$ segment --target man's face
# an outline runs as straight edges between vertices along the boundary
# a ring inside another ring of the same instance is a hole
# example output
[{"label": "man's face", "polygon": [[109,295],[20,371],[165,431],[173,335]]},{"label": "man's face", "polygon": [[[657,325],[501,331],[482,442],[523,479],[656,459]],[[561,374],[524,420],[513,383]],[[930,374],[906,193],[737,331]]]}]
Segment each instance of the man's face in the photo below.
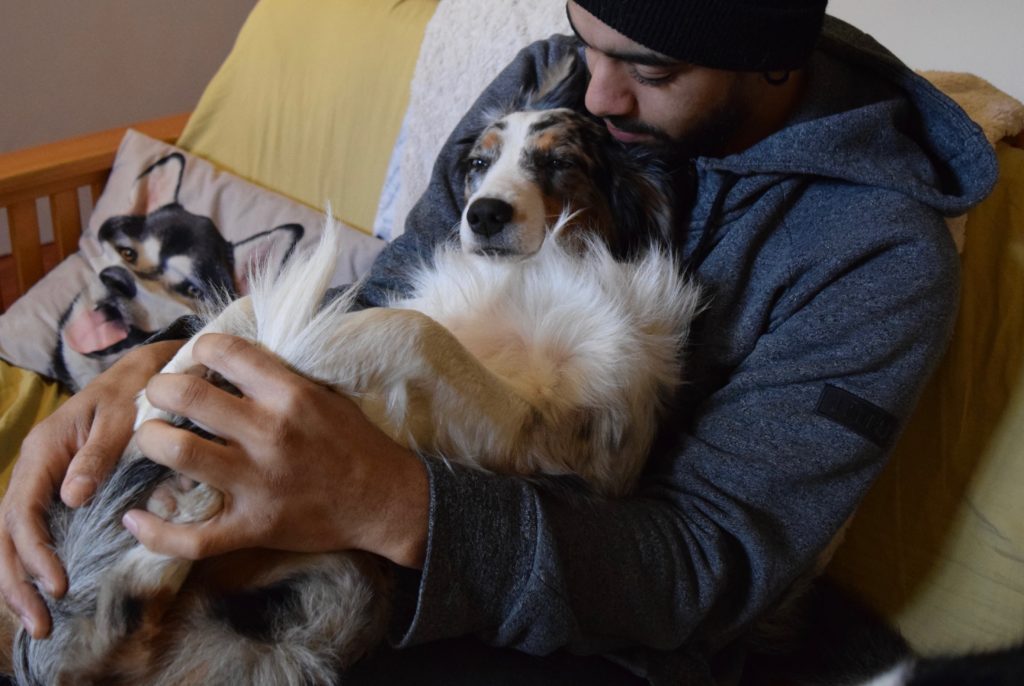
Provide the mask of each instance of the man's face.
[{"label": "man's face", "polygon": [[603,119],[610,133],[621,142],[673,147],[673,152],[691,157],[719,153],[726,148],[751,111],[745,86],[752,75],[697,66],[681,62],[646,48],[616,31],[570,0],[568,4],[569,19],[575,32],[585,46],[585,56],[591,76],[584,103],[591,113]]}]

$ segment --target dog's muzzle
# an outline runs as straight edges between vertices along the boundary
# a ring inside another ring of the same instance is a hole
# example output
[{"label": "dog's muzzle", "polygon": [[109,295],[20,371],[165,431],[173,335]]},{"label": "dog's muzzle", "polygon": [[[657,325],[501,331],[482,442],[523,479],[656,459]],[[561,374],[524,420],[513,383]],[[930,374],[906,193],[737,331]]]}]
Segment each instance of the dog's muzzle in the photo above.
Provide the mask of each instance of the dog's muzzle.
[{"label": "dog's muzzle", "polygon": [[112,295],[127,299],[131,299],[136,296],[137,290],[134,278],[124,267],[112,266],[103,269],[99,274],[99,279]]}]

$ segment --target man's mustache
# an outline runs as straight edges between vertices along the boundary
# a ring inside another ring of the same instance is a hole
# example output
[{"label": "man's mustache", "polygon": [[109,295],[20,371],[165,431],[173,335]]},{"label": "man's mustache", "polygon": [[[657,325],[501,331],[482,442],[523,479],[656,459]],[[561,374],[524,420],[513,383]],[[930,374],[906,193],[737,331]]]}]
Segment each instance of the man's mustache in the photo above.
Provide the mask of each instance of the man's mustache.
[{"label": "man's mustache", "polygon": [[605,121],[617,129],[626,133],[651,136],[657,139],[665,142],[669,142],[670,138],[665,132],[658,128],[635,120],[616,116],[603,117]]}]

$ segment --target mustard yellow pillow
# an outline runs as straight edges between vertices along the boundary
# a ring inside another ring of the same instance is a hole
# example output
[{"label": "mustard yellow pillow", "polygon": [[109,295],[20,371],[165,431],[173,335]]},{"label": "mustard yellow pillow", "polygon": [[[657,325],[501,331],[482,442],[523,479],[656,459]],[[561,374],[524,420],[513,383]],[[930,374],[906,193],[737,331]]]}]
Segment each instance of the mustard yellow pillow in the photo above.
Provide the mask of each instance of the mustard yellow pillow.
[{"label": "mustard yellow pillow", "polygon": [[966,228],[961,309],[953,341],[897,448],[893,460],[869,494],[829,571],[858,590],[895,623],[917,648],[929,653],[1000,647],[1024,639],[1024,319],[1024,150],[999,146],[1000,180],[991,196],[969,214]]},{"label": "mustard yellow pillow", "polygon": [[426,24],[437,6],[437,0],[405,0],[398,2],[375,0],[261,0],[250,14],[226,60],[205,91],[179,141],[180,146],[250,180],[320,209],[330,200],[336,217],[367,232],[372,226],[389,159],[407,106],[410,83]]}]

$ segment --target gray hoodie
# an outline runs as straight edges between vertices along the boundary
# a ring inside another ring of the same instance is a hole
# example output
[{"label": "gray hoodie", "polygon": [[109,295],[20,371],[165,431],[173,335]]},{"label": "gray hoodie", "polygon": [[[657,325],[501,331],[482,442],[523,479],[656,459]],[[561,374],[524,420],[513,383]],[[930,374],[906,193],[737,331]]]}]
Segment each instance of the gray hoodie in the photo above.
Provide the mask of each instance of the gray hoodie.
[{"label": "gray hoodie", "polygon": [[[462,635],[540,655],[559,649],[607,655],[656,683],[679,683],[685,674],[693,681],[806,571],[848,517],[877,475],[949,337],[958,295],[958,258],[942,217],[961,214],[988,194],[998,172],[993,152],[979,130],[958,107],[869,38],[830,18],[808,68],[808,93],[786,128],[737,155],[695,159],[696,194],[691,213],[680,220],[679,247],[711,298],[688,356],[688,377],[678,410],[665,428],[635,496],[616,501],[591,500],[523,480],[450,467],[425,455],[432,490],[428,547],[424,571],[402,577],[406,595],[393,619],[392,638],[399,647]],[[555,37],[527,47],[493,83],[453,133],[437,161],[430,186],[410,216],[406,231],[378,260],[363,295],[365,304],[377,304],[384,290],[404,290],[407,265],[429,256],[438,241],[450,239],[462,206],[459,164],[482,109],[502,102],[537,81],[545,66],[579,45],[567,37]]]}]

